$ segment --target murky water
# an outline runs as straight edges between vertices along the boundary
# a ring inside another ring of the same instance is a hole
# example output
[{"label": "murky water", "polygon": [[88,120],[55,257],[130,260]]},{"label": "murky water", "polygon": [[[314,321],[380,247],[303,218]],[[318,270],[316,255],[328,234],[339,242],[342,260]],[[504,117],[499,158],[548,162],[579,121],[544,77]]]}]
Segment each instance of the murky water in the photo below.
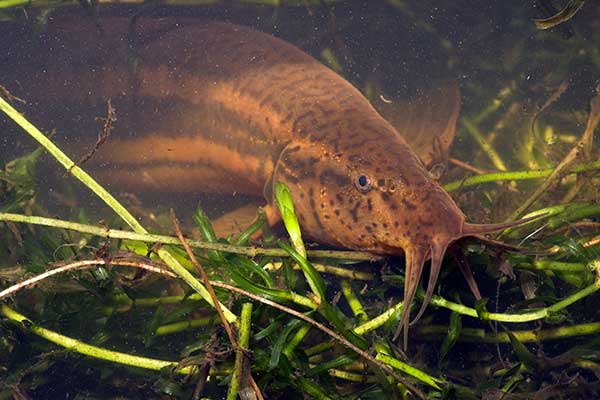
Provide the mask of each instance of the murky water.
[{"label": "murky water", "polygon": [[[101,18],[114,16],[185,17],[223,21],[246,26],[276,36],[299,47],[349,81],[396,127],[415,126],[406,122],[407,117],[434,120],[450,102],[450,92],[439,88],[456,87],[460,90],[460,115],[446,145],[438,146],[443,137],[437,124],[427,138],[433,153],[427,169],[444,184],[482,173],[550,168],[557,165],[585,130],[590,104],[600,80],[600,7],[589,0],[572,19],[548,30],[537,29],[533,20],[548,17],[560,9],[540,1],[333,1],[290,1],[277,5],[255,1],[207,2],[201,5],[148,7],[99,5]],[[9,9],[0,23],[0,85],[17,100],[10,102],[76,161],[89,151],[106,122],[107,102],[112,96],[116,108],[115,133],[140,138],[161,124],[159,119],[143,118],[156,110],[147,104],[139,107],[120,94],[99,88],[90,80],[78,86],[70,83],[78,77],[78,60],[102,59],[113,54],[94,53],[96,45],[80,32],[69,32],[67,23],[57,42],[38,33],[67,18],[89,18],[90,11],[74,6],[48,10],[37,6],[26,9]],[[99,154],[83,165],[149,227],[159,229],[171,206],[187,222],[199,203],[213,218],[248,203],[262,204],[261,190],[246,190],[242,178],[217,191],[206,170],[184,190],[165,190],[166,184],[138,185],[114,177],[124,170],[106,161],[111,156]],[[36,210],[68,220],[78,220],[84,213],[90,221],[117,221],[110,210],[73,179],[47,154],[37,163]],[[471,222],[500,222],[517,209],[537,185],[528,181],[455,190],[452,195]],[[0,166],[37,148],[33,140],[4,115],[0,116]],[[508,306],[499,299],[501,283],[483,278],[482,289],[493,307]],[[600,199],[594,185],[590,184],[568,201],[595,204]],[[576,183],[569,181],[545,199],[543,205],[560,203]],[[465,344],[459,355],[470,368],[477,363],[475,352]],[[145,177],[134,162],[125,166],[128,177]],[[156,56],[156,62],[169,63],[169,46]],[[156,150],[142,146],[138,149],[142,158]],[[422,98],[428,98],[425,107],[410,108]],[[229,171],[211,179],[234,179]],[[487,348],[481,353],[493,359],[495,350]],[[447,281],[444,293],[458,294]],[[0,211],[7,207],[0,191]],[[512,288],[516,292],[523,288],[516,283]],[[504,350],[503,356],[510,357],[511,349]],[[198,155],[207,149],[198,145]],[[146,124],[142,130],[136,120]],[[56,394],[46,392],[44,399]],[[130,82],[123,82],[125,92]]]}]

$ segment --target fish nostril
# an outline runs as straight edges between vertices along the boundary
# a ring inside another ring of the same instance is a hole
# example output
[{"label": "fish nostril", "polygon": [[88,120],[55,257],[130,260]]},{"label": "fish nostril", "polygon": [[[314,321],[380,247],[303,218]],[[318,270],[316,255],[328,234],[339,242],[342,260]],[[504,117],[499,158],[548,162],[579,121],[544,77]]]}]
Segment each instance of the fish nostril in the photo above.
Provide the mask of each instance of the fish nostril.
[{"label": "fish nostril", "polygon": [[393,179],[388,179],[387,186],[389,194],[390,193],[394,193],[396,190],[396,185]]},{"label": "fish nostril", "polygon": [[397,189],[397,185],[395,179],[391,178],[387,178],[385,179],[378,179],[377,182],[377,186],[380,191],[386,193],[390,193],[390,194],[394,193]]}]

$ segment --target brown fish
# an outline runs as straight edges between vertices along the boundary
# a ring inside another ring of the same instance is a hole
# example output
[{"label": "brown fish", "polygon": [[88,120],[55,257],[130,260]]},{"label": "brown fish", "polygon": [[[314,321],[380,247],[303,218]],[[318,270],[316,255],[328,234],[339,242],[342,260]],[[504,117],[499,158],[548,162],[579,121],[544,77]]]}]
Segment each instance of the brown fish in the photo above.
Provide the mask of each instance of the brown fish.
[{"label": "brown fish", "polygon": [[[29,58],[19,71],[33,71],[30,76],[19,75],[26,93],[14,89],[16,95],[56,106],[52,112],[71,116],[75,109],[88,109],[112,99],[118,114],[117,130],[95,158],[108,165],[106,179],[132,189],[141,188],[168,191],[213,191],[263,194],[272,209],[274,182],[282,182],[290,187],[304,234],[329,245],[392,255],[406,255],[405,305],[411,305],[427,259],[432,259],[426,294],[416,319],[421,316],[431,298],[447,246],[461,237],[499,230],[512,224],[478,225],[465,222],[465,216],[450,197],[430,175],[404,136],[375,110],[366,98],[350,83],[296,47],[270,35],[241,26],[209,21],[140,18],[131,23],[124,19],[93,20],[51,24],[47,33],[27,50]],[[456,100],[444,119],[435,129],[453,129],[459,107]],[[405,306],[401,317],[405,346],[410,308]],[[435,111],[424,118],[436,118]],[[403,134],[415,133],[411,127]]]}]

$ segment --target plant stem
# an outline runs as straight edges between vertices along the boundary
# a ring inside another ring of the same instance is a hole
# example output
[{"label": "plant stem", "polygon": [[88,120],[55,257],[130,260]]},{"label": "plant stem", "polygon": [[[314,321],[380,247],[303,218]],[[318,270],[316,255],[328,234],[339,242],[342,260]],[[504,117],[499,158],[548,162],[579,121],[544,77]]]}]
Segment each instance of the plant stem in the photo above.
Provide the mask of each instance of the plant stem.
[{"label": "plant stem", "polygon": [[139,233],[146,233],[146,231],[130,212],[122,206],[118,201],[88,174],[78,166],[59,148],[39,130],[25,118],[21,114],[2,98],[0,96],[0,109],[5,113],[39,143],[71,174],[97,195],[110,207],[135,231]]},{"label": "plant stem", "polygon": [[[403,304],[404,303],[400,302],[393,307],[387,310],[378,316],[358,326],[353,329],[354,333],[361,336],[384,325],[395,313],[402,311]],[[334,345],[333,341],[326,342],[320,343],[306,350],[305,351],[308,356],[319,353],[329,349]]]},{"label": "plant stem", "polygon": [[237,398],[238,392],[241,386],[242,380],[245,375],[244,372],[245,365],[247,362],[245,352],[248,351],[249,344],[252,306],[252,303],[244,303],[242,307],[239,339],[237,348],[233,375],[227,396],[227,400],[234,400]]},{"label": "plant stem", "polygon": [[[534,321],[545,318],[558,311],[565,308],[600,289],[600,278],[597,278],[594,283],[579,291],[550,306],[533,311],[519,314],[491,313],[486,313],[481,317],[475,309],[457,303],[451,302],[439,296],[432,296],[431,305],[447,308],[462,315],[489,320],[514,323]],[[354,332],[360,336],[367,332],[376,329],[381,326],[396,312],[401,309],[403,303],[399,303],[378,316],[355,328]],[[590,263],[596,265],[598,261]]]},{"label": "plant stem", "polygon": [[0,9],[6,9],[21,6],[26,6],[30,4],[32,0],[5,0],[1,2],[0,3]]},{"label": "plant stem", "polygon": [[484,120],[489,116],[497,111],[504,103],[507,98],[512,95],[514,91],[512,87],[508,86],[502,88],[496,96],[492,100],[488,106],[481,111],[478,115],[474,117],[472,121],[474,124],[478,124]]},{"label": "plant stem", "polygon": [[442,381],[427,374],[423,372],[384,353],[380,352],[376,355],[376,359],[386,364],[391,366],[393,368],[419,379],[421,381],[438,390],[442,390],[438,383],[442,382]]},{"label": "plant stem", "polygon": [[[444,189],[449,192],[463,188],[491,182],[538,179],[548,177],[554,171],[553,167],[548,169],[528,171],[521,171],[499,172],[484,174],[454,181],[444,185]],[[600,169],[600,160],[592,162],[579,164],[572,167],[567,173],[580,173]]]},{"label": "plant stem", "polygon": [[479,316],[476,310],[460,304],[454,303],[435,295],[432,299],[431,304],[449,309],[461,314],[485,320],[490,320],[502,322],[509,322],[513,323],[528,322],[543,319],[560,310],[586,297],[600,289],[600,279],[596,279],[594,283],[579,291],[548,307],[545,307],[534,311],[518,314],[490,313],[486,312]]},{"label": "plant stem", "polygon": [[368,321],[368,317],[365,311],[363,306],[360,301],[353,289],[350,281],[346,280],[342,280],[340,283],[342,292],[352,311],[354,316],[358,318],[359,322],[363,323]]},{"label": "plant stem", "polygon": [[213,317],[205,317],[203,318],[199,318],[182,321],[164,325],[157,327],[154,333],[157,336],[163,336],[172,334],[201,327],[205,327],[217,320]]},{"label": "plant stem", "polygon": [[[538,342],[546,340],[552,340],[563,339],[577,336],[592,335],[600,333],[600,322],[581,324],[571,326],[540,330],[532,330],[510,331],[520,342]],[[494,333],[487,332],[483,329],[467,328],[462,328],[458,341],[464,342],[493,343],[510,343],[510,339],[508,334],[504,332]],[[439,325],[423,325],[416,331],[425,339],[433,339],[438,340],[440,336],[445,336],[448,332],[448,327]]]},{"label": "plant stem", "polygon": [[292,338],[288,342],[282,352],[289,359],[290,359],[295,349],[302,341],[310,331],[311,327],[309,324],[301,324],[300,326]]},{"label": "plant stem", "polygon": [[491,161],[495,168],[501,171],[506,171],[507,167],[500,156],[495,150],[492,146],[483,136],[475,124],[471,120],[466,117],[462,117],[461,122],[466,129],[471,135],[479,145],[486,154]]},{"label": "plant stem", "polygon": [[[9,319],[16,322],[26,330],[49,341],[74,352],[92,357],[130,366],[158,371],[166,367],[176,367],[178,362],[160,360],[137,356],[109,350],[88,344],[45,328],[41,327],[25,316],[4,305],[0,306],[0,314]],[[175,371],[180,374],[188,374],[192,372],[193,367],[186,367]]]},{"label": "plant stem", "polygon": [[[563,262],[548,260],[536,260],[531,264],[532,269],[541,270],[557,271],[566,272],[583,272],[589,270],[589,268],[586,263]],[[520,264],[519,267],[525,266],[526,269],[528,264]]]},{"label": "plant stem", "polygon": [[[327,370],[327,373],[331,376],[339,379],[343,379],[351,382],[366,383],[377,382],[373,376],[369,375],[355,373],[339,369],[332,368]],[[315,367],[312,364],[311,367]]]},{"label": "plant stem", "polygon": [[[8,213],[0,213],[0,221],[9,221],[40,225],[76,231],[106,238],[121,239],[131,240],[152,243],[158,243],[176,245],[180,246],[181,242],[176,237],[146,233],[139,233],[127,231],[111,229],[50,218]],[[242,254],[251,257],[262,255],[276,257],[289,257],[289,255],[285,250],[279,249],[272,249],[256,247],[250,247],[238,246],[220,243],[213,243],[196,240],[187,240],[190,246],[196,248],[200,248],[220,251],[237,254]],[[341,259],[359,261],[375,261],[382,258],[373,254],[364,252],[342,251],[317,250],[315,251],[308,251],[309,258],[322,258]]]},{"label": "plant stem", "polygon": [[400,302],[393,307],[387,310],[383,313],[376,317],[356,327],[354,330],[358,335],[363,335],[363,334],[378,328],[384,325],[396,312],[401,312],[404,303]]}]

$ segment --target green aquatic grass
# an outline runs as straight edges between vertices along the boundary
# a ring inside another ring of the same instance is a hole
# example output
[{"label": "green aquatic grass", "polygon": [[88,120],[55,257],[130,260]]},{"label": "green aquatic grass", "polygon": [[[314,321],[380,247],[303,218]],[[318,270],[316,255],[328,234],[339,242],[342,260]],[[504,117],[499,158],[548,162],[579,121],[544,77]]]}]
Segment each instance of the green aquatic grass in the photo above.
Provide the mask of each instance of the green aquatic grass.
[{"label": "green aquatic grass", "polygon": [[[73,162],[66,154],[7,102],[0,96],[0,109],[24,130],[58,161],[66,171],[77,179],[101,199],[138,234],[148,234],[146,230],[128,210],[112,195],[102,187],[99,183],[80,167]],[[175,257],[164,248],[159,248],[157,253],[165,263],[179,275],[210,304],[212,304],[212,300],[203,285],[186,269],[179,263]],[[222,308],[229,322],[235,322],[237,318],[228,308],[222,305]]]},{"label": "green aquatic grass", "polygon": [[[494,313],[482,313],[448,301],[437,296],[433,298],[432,305],[447,307],[454,310],[456,316],[460,313],[473,317],[510,322],[518,322],[541,318],[559,310],[587,296],[598,289],[598,284],[594,283],[593,285],[583,290],[545,310],[540,310],[511,316]],[[285,355],[286,360],[293,359],[295,351],[305,338],[309,331],[309,325],[299,324],[298,320],[291,319],[281,333],[270,354],[268,370],[273,370],[282,361],[281,356]],[[384,351],[378,354],[377,359],[399,370],[409,374],[435,389],[439,389],[442,383],[439,379],[430,377],[422,371],[392,357]],[[155,331],[157,335],[164,336],[201,326],[207,326],[211,319],[201,319],[196,322],[189,322],[185,321],[159,327]],[[381,325],[401,309],[400,303],[397,307],[388,310],[381,316],[375,318],[355,328],[354,333],[361,335]],[[326,296],[323,281],[317,272],[306,267],[309,263],[289,246],[281,243],[282,247],[291,255],[293,259],[303,265],[308,272],[306,276],[322,285],[320,290],[324,297]],[[315,304],[310,307],[316,310],[321,310],[321,314],[343,333],[347,322],[343,323],[334,316],[339,312],[326,303],[319,305]],[[311,368],[307,373],[307,377],[314,376],[317,372],[330,370],[347,365],[350,359],[342,357]],[[136,306],[153,306],[170,303],[172,304],[185,299],[180,297],[172,300],[158,298],[153,301],[146,301],[140,300]],[[270,298],[287,303],[294,300],[286,290],[279,290],[280,296],[271,294]],[[206,262],[223,262],[223,257],[241,257],[234,254],[229,255],[225,252],[220,252],[217,259],[206,258]],[[109,359],[114,362],[120,362],[121,356],[116,356],[109,352],[107,356],[102,356],[103,350],[99,349],[101,358]],[[454,335],[454,339],[446,347],[443,354],[448,354],[453,345],[460,336],[460,328]],[[255,286],[244,286],[254,292],[269,297],[268,292]],[[96,353],[86,350],[88,349],[84,344],[82,354],[94,356]],[[566,337],[573,335],[572,331],[564,330],[558,335]],[[577,334],[593,334],[596,330],[579,330]],[[171,365],[153,361],[147,361],[154,365]],[[9,311],[5,310],[5,314],[20,320]],[[144,367],[146,362],[142,360],[137,366]],[[553,270],[553,265],[549,264],[545,270]],[[343,372],[336,372],[336,376],[344,376]],[[577,272],[582,270],[578,267],[571,272]],[[125,304],[134,302],[125,299]],[[321,347],[321,351],[332,346]],[[543,268],[545,264],[541,263],[538,267]],[[588,270],[595,269],[592,264]],[[210,232],[210,227],[204,227]],[[74,345],[74,350],[80,347]],[[207,220],[203,222],[210,225]],[[46,331],[37,330],[38,333]],[[523,339],[523,334],[518,335]],[[59,344],[62,342],[53,340]],[[230,272],[237,270],[233,268]],[[134,356],[133,360],[138,360]]]},{"label": "green aquatic grass", "polygon": [[[82,211],[66,215],[50,215],[39,203],[35,169],[43,148],[0,166],[0,280],[2,288],[47,270],[51,263],[98,257],[109,264],[53,276],[4,300],[0,328],[0,367],[3,373],[0,398],[13,398],[16,388],[36,393],[38,387],[87,381],[123,396],[190,398],[201,382],[207,397],[235,397],[236,392],[248,390],[243,368],[249,368],[268,398],[301,397],[362,399],[412,397],[403,385],[391,386],[393,379],[309,323],[283,311],[216,286],[217,295],[239,322],[239,345],[250,352],[234,351],[223,336],[214,312],[201,295],[176,281],[149,273],[128,273],[116,264],[120,258],[162,264],[155,253],[168,251],[182,267],[190,266],[175,237],[109,228],[121,226],[115,219],[99,224]],[[222,239],[211,233],[211,222],[201,210],[192,221],[201,230],[202,240],[189,241],[215,283],[228,282],[253,294],[291,308],[323,324],[392,367],[431,398],[481,398],[491,394],[532,398],[553,387],[574,398],[597,385],[599,325],[594,305],[598,295],[599,247],[595,228],[599,210],[595,200],[599,161],[582,159],[564,171],[565,177],[541,197],[530,215],[548,214],[544,221],[506,231],[501,239],[543,252],[537,255],[504,253],[487,244],[457,244],[474,272],[485,301],[476,302],[463,282],[453,258],[447,257],[432,303],[421,322],[412,327],[409,352],[405,356],[389,338],[401,311],[402,259],[382,259],[366,253],[313,250],[302,237],[288,189],[279,187],[287,233],[274,239],[261,218],[237,237]],[[451,155],[482,169],[491,168],[507,170],[468,176],[463,170],[450,169],[453,181],[445,185],[473,221],[498,220],[513,211],[528,191],[552,173],[554,168],[538,169],[557,164],[571,145],[565,138],[577,138],[587,110],[583,105],[574,110],[557,101],[533,121],[519,121],[527,110],[522,101],[539,110],[557,82],[581,74],[580,65],[592,79],[600,70],[600,51],[585,44],[577,30],[590,33],[585,42],[598,42],[600,33],[589,29],[585,7],[570,22],[577,32],[572,39],[563,39],[551,31],[537,37],[531,16],[511,14],[511,30],[502,41],[490,31],[487,20],[475,21],[482,46],[491,41],[510,44],[490,62],[483,57],[468,58],[468,45],[457,48],[439,33],[438,20],[420,14],[420,4],[391,0],[353,12],[367,17],[360,30],[368,37],[390,36],[399,15],[442,47],[456,73],[468,66],[500,79],[496,82],[462,81],[464,127]],[[349,41],[340,49],[346,31],[357,23],[339,10],[353,9],[350,1],[244,1],[244,13],[259,3],[258,17],[279,23],[282,31],[297,23],[306,32],[306,21],[285,22],[286,6],[307,14],[321,35],[332,39],[316,52],[323,52],[351,75],[365,61]],[[378,98],[379,75],[400,75],[397,64],[389,63],[374,50],[368,57],[370,98]],[[359,278],[348,261],[368,261],[372,272]],[[27,6],[27,14],[48,2],[4,2],[0,7]],[[536,40],[552,41],[552,50],[528,51]],[[588,180],[572,200],[563,201],[568,191]],[[531,75],[532,66],[553,65],[542,74]],[[514,30],[524,26],[532,28],[516,39]],[[319,6],[341,3],[321,15]],[[250,239],[262,229],[265,240],[260,242]],[[170,226],[153,228],[155,232],[170,233]],[[317,23],[319,16],[327,16],[328,27]],[[542,136],[551,130],[554,144]],[[519,102],[517,117],[509,112]],[[368,22],[368,15],[377,16],[377,23]],[[479,147],[463,149],[470,142]],[[195,5],[216,3],[200,0]]]}]

